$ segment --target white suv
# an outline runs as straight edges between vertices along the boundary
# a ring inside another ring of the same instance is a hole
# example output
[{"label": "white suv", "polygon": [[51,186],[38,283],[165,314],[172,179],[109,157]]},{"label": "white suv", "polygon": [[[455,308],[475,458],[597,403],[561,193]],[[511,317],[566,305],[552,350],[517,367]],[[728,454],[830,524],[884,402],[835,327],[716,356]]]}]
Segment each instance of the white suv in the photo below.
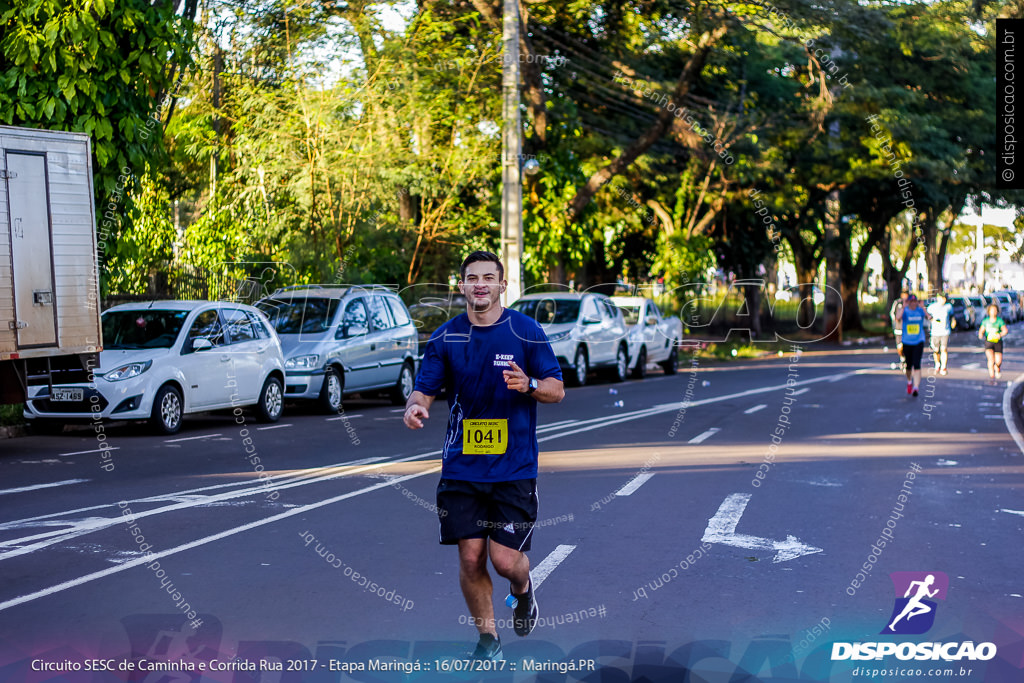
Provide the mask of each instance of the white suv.
[{"label": "white suv", "polygon": [[203,301],[159,301],[118,305],[102,313],[103,348],[92,382],[30,387],[25,410],[26,420],[41,427],[88,419],[149,419],[157,432],[167,434],[178,432],[184,414],[253,405],[260,419],[271,422],[279,420],[283,404],[284,364],[280,342],[266,318],[254,307],[234,303]]},{"label": "white suv", "polygon": [[544,330],[566,378],[570,384],[581,386],[586,383],[589,370],[593,368],[608,368],[612,381],[622,381],[626,378],[631,358],[627,328],[621,311],[606,295],[593,293],[546,293],[526,295],[509,307],[537,321]]}]

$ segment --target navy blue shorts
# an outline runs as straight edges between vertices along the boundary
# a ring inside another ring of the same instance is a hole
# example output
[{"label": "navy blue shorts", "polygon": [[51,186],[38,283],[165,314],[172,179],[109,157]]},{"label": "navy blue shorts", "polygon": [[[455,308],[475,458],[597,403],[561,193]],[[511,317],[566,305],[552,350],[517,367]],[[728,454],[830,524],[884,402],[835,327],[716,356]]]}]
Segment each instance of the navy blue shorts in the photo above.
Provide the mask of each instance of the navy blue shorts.
[{"label": "navy blue shorts", "polygon": [[501,482],[475,482],[442,478],[438,485],[436,499],[440,525],[440,543],[448,545],[457,544],[459,540],[470,538],[490,538],[501,545],[524,552],[530,550],[534,525],[537,519],[538,505],[536,479],[529,479]]},{"label": "navy blue shorts", "polygon": [[923,341],[917,344],[903,344],[903,351],[907,367],[913,369],[920,370],[925,345]]}]

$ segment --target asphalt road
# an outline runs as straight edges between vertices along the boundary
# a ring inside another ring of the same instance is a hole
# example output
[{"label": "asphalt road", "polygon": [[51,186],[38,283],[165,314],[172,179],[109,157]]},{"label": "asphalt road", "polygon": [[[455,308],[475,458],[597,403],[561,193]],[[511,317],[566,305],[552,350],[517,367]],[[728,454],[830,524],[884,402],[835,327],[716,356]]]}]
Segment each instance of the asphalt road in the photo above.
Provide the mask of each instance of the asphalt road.
[{"label": "asphalt road", "polygon": [[[219,414],[195,418],[173,437],[151,437],[142,426],[110,424],[103,433],[112,450],[100,452],[92,429],[0,442],[0,681],[98,680],[337,681],[460,680],[717,681],[864,680],[857,666],[898,669],[873,680],[1024,681],[1023,467],[1011,417],[1010,381],[1024,375],[1021,326],[1013,327],[999,386],[987,383],[983,357],[971,332],[954,336],[948,377],[927,370],[920,397],[908,397],[901,375],[889,367],[895,353],[876,347],[829,349],[813,346],[798,354],[712,366],[684,359],[678,374],[570,389],[560,405],[540,406],[540,519],[530,555],[543,623],[525,640],[499,623],[507,664],[492,674],[452,673],[477,639],[458,587],[455,549],[438,545],[434,498],[447,406],[436,403],[426,429],[414,433],[402,427],[401,410],[378,400],[346,399],[344,416],[326,417],[293,406],[275,426]],[[831,661],[832,642],[993,642],[999,653],[986,662]],[[895,602],[891,572],[943,572],[950,582],[926,635],[883,636]],[[47,672],[31,670],[88,657],[113,658],[115,666],[141,662],[280,661],[297,671]],[[423,668],[413,673],[339,670],[388,662]],[[508,587],[494,578],[499,620],[511,615],[501,604]],[[556,669],[574,663],[585,670],[537,674],[530,662]],[[259,479],[253,455],[271,478]]]}]

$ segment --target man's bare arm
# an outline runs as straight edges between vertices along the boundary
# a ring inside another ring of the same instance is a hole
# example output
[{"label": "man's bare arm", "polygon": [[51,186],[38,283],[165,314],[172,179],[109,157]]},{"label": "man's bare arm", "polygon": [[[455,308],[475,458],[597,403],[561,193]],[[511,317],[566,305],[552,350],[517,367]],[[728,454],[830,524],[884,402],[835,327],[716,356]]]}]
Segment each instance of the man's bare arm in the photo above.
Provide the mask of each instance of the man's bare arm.
[{"label": "man's bare arm", "polygon": [[414,390],[407,401],[406,408],[403,419],[405,425],[411,429],[419,429],[423,427],[423,420],[429,418],[429,409],[436,398]]}]

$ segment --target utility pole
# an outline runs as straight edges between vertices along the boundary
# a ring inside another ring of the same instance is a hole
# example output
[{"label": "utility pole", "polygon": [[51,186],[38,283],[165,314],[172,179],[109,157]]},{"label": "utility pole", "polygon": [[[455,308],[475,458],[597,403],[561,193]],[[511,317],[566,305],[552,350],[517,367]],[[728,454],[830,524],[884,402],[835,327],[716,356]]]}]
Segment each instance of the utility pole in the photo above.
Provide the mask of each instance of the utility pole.
[{"label": "utility pole", "polygon": [[986,250],[984,240],[984,225],[979,213],[979,219],[976,227],[975,236],[975,282],[978,294],[984,294],[985,290],[985,258]]},{"label": "utility pole", "polygon": [[502,259],[508,284],[505,294],[505,306],[515,301],[522,296],[522,266],[521,262],[523,249],[521,161],[522,157],[522,134],[519,103],[520,96],[519,87],[519,15],[518,0],[503,0],[503,65],[502,80],[503,102],[502,167],[502,212],[501,235]]}]

